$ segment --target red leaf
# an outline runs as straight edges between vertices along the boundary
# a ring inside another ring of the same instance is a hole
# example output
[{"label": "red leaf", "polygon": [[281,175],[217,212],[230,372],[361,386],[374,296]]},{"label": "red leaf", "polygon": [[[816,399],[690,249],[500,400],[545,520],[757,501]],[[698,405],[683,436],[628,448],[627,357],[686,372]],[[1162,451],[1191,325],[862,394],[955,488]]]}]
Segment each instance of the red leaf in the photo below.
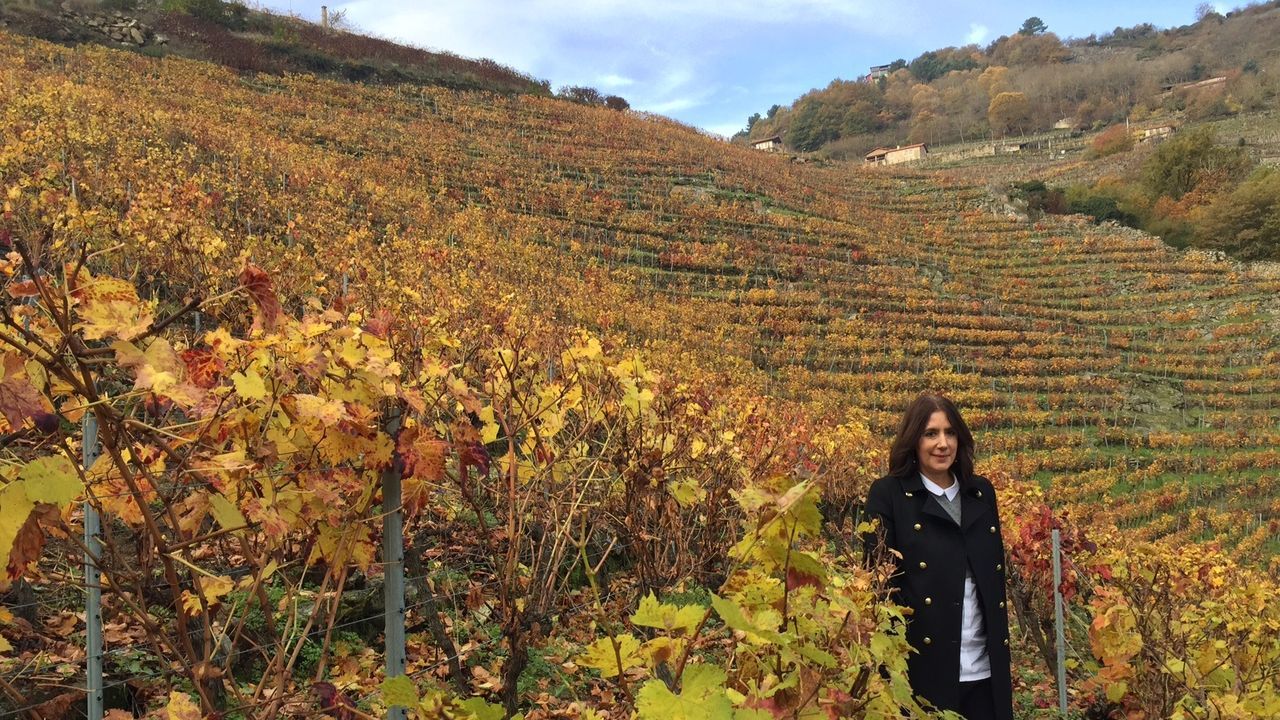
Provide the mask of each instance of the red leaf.
[{"label": "red leaf", "polygon": [[473,466],[477,468],[481,477],[487,476],[490,470],[490,464],[491,460],[489,454],[484,445],[477,441],[464,444],[459,452],[460,461],[463,466]]},{"label": "red leaf", "polygon": [[258,309],[260,318],[254,323],[260,322],[262,328],[268,331],[275,329],[282,314],[282,308],[276,295],[269,275],[261,269],[251,264],[247,264],[240,274],[239,279],[242,286],[246,288]]},{"label": "red leaf", "polygon": [[180,357],[187,367],[188,377],[193,384],[200,388],[211,389],[218,384],[219,378],[225,369],[225,363],[208,348],[192,348],[181,352]]},{"label": "red leaf", "polygon": [[383,339],[387,339],[394,324],[395,320],[394,314],[389,310],[385,308],[378,308],[364,324],[364,330],[377,337]]},{"label": "red leaf", "polygon": [[314,682],[311,689],[318,701],[321,711],[339,720],[354,720],[358,717],[354,711],[356,706],[350,696],[338,690],[331,682]]},{"label": "red leaf", "polygon": [[6,571],[8,580],[15,580],[23,575],[28,564],[38,559],[43,548],[44,542],[44,534],[41,530],[38,521],[36,512],[32,512],[27,519],[15,538]]},{"label": "red leaf", "polygon": [[10,296],[16,299],[32,297],[36,297],[39,294],[37,286],[32,279],[27,279],[22,281],[10,284],[7,290]]},{"label": "red leaf", "polygon": [[20,429],[28,418],[39,418],[48,413],[51,408],[29,380],[26,373],[25,364],[22,358],[13,354],[5,354],[3,358],[3,375],[0,379],[0,412],[13,430]]},{"label": "red leaf", "polygon": [[786,584],[789,591],[807,585],[821,590],[820,578],[800,571],[793,567],[789,567],[787,571]]}]

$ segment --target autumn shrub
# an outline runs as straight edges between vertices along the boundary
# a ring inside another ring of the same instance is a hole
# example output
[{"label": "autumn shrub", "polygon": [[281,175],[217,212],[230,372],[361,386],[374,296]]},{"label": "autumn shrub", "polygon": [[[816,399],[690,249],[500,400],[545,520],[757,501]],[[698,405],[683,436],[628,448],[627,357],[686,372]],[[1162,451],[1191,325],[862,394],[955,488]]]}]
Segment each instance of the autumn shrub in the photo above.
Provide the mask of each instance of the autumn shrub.
[{"label": "autumn shrub", "polygon": [[1126,127],[1120,125],[1116,125],[1104,131],[1095,137],[1090,146],[1090,155],[1095,158],[1100,158],[1127,151],[1133,148],[1134,142],[1133,137]]},{"label": "autumn shrub", "polygon": [[1272,579],[1236,564],[1227,553],[1202,547],[1172,547],[1160,544],[1104,548],[1099,554],[1099,575],[1089,603],[1089,643],[1095,659],[1084,667],[1094,675],[1084,688],[1097,688],[1124,712],[1171,718],[1274,717],[1280,710],[1280,688],[1274,680],[1280,671],[1280,636],[1274,629],[1280,626],[1280,591]]},{"label": "autumn shrub", "polygon": [[733,569],[707,605],[660,602],[652,595],[643,597],[625,624],[601,618],[601,626],[607,634],[588,646],[576,662],[617,683],[641,720],[676,717],[931,717],[914,696],[906,676],[906,647],[903,610],[889,601],[889,567],[864,569],[858,560],[860,549],[834,554],[820,544],[819,489],[815,484],[781,474],[750,483],[737,493],[743,516],[740,538],[732,550]]}]

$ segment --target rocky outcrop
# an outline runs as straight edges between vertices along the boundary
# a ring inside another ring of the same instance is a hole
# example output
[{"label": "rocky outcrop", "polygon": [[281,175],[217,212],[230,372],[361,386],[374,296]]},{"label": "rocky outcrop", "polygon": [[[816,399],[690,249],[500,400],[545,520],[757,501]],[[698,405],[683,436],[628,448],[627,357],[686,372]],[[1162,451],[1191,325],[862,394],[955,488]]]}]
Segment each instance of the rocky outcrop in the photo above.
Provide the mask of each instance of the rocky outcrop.
[{"label": "rocky outcrop", "polygon": [[142,46],[150,44],[157,45],[167,44],[168,40],[165,36],[154,33],[150,27],[118,10],[103,14],[82,14],[77,12],[69,2],[64,2],[61,7],[62,15],[66,19],[80,24],[91,30],[101,34],[112,41],[125,45]]}]

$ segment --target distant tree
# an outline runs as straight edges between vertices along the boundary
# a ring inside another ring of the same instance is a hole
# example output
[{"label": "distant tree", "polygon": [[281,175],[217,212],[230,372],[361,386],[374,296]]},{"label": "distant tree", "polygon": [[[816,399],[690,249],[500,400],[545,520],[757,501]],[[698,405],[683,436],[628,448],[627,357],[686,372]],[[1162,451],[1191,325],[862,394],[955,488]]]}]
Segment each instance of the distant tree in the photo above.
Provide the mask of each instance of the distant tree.
[{"label": "distant tree", "polygon": [[618,111],[624,111],[630,109],[629,102],[617,95],[609,95],[604,99],[604,103],[607,108]]},{"label": "distant tree", "polygon": [[801,103],[792,117],[788,135],[790,143],[799,150],[808,151],[817,150],[823,145],[840,137],[843,113],[834,103],[818,102]]},{"label": "distant tree", "polygon": [[761,114],[757,112],[751,115],[747,120],[746,128],[749,130],[758,122],[762,119]]},{"label": "distant tree", "polygon": [[1019,34],[1028,36],[1040,34],[1047,30],[1047,26],[1039,17],[1033,16],[1025,20],[1018,32]]},{"label": "distant tree", "polygon": [[1198,23],[1208,19],[1224,20],[1216,10],[1212,3],[1200,3],[1195,10],[1195,16]]},{"label": "distant tree", "polygon": [[890,63],[888,69],[890,73],[894,72],[900,69],[903,69],[907,67],[907,62],[903,59],[899,58]]},{"label": "distant tree", "polygon": [[769,109],[766,115],[767,119],[772,120],[781,108],[780,104],[773,104]]},{"label": "distant tree", "polygon": [[954,70],[966,70],[978,67],[979,63],[974,56],[977,51],[977,47],[972,46],[967,48],[957,48],[951,47],[935,51],[927,51],[916,58],[907,66],[913,76],[920,81],[926,83],[943,76]]},{"label": "distant tree", "polygon": [[1019,92],[1000,92],[992,99],[988,107],[988,120],[993,131],[1002,135],[1014,130],[1024,131],[1030,123],[1031,115],[1031,106],[1026,94]]},{"label": "distant tree", "polygon": [[569,101],[586,105],[604,105],[605,99],[602,94],[594,88],[586,86],[566,86],[559,89],[558,96]]},{"label": "distant tree", "polygon": [[986,93],[990,99],[1001,93],[1009,90],[1009,69],[1003,66],[993,65],[986,68],[977,79],[978,84]]},{"label": "distant tree", "polygon": [[1046,64],[1067,61],[1072,54],[1055,33],[1043,33],[1034,35],[1017,34],[1000,38],[989,47],[987,52],[990,62],[995,65],[1011,66]]},{"label": "distant tree", "polygon": [[1199,244],[1220,249],[1246,260],[1280,260],[1280,171],[1273,168],[1260,168],[1231,192],[1219,194],[1207,209],[1196,233]]},{"label": "distant tree", "polygon": [[1237,182],[1251,170],[1254,162],[1244,148],[1219,145],[1208,128],[1200,128],[1182,133],[1163,143],[1143,164],[1143,183],[1153,198],[1164,196],[1176,201],[1191,191],[1215,189]]}]

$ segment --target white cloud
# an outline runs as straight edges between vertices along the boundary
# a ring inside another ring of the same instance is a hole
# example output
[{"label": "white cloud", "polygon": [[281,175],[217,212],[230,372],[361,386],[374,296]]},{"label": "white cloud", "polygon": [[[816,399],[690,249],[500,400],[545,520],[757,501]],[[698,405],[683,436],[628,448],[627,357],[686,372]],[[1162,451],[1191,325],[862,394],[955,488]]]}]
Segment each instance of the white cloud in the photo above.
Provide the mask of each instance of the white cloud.
[{"label": "white cloud", "polygon": [[716,123],[705,126],[705,129],[710,132],[721,136],[727,138],[744,129],[744,123],[740,122],[737,123],[731,122],[725,123]]},{"label": "white cloud", "polygon": [[631,78],[612,73],[597,76],[596,84],[602,87],[611,89],[625,87],[633,85],[636,82]]},{"label": "white cloud", "polygon": [[965,38],[966,44],[982,44],[988,36],[989,30],[987,26],[977,23],[970,23],[970,29]]},{"label": "white cloud", "polygon": [[799,33],[814,26],[842,27],[857,35],[902,36],[914,33],[910,10],[921,0],[907,0],[894,6],[868,0],[719,0],[712,2],[677,0],[536,0],[499,2],[495,0],[436,0],[430,4],[388,0],[351,0],[340,6],[355,25],[379,35],[472,58],[488,58],[550,82],[553,88],[569,85],[588,85],[624,95],[635,109],[661,113],[678,113],[725,101],[715,95],[723,89],[723,70],[747,48],[788,32]]}]

